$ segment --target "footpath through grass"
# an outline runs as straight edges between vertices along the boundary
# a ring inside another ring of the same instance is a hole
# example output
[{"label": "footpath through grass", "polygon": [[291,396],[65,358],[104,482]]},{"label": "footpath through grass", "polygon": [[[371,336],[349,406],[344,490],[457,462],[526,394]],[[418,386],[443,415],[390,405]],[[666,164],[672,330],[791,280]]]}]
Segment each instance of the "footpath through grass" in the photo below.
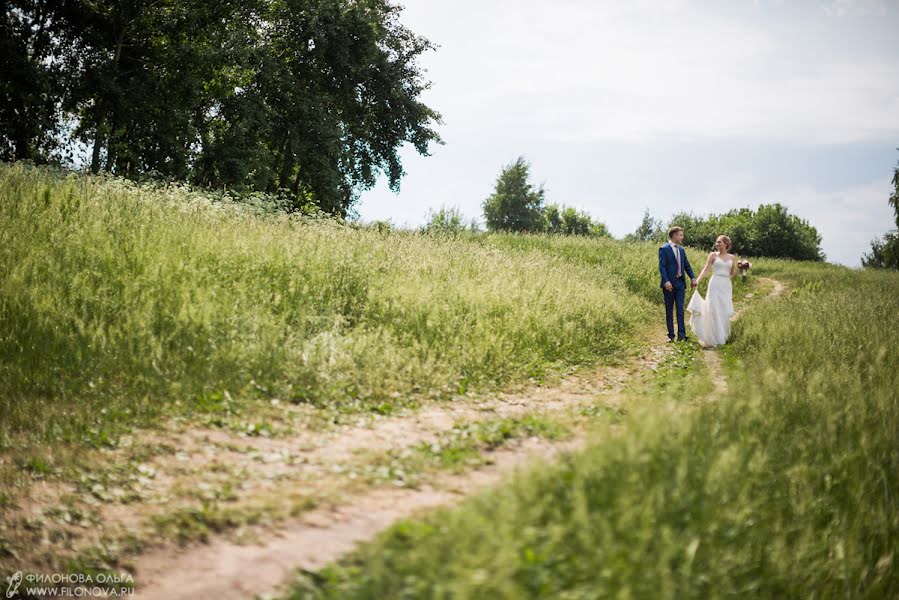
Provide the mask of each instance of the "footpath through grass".
[{"label": "footpath through grass", "polygon": [[790,290],[777,300],[752,304],[734,327],[732,345],[724,350],[729,371],[728,393],[689,412],[678,407],[704,385],[701,369],[677,367],[693,358],[689,351],[678,352],[639,390],[624,425],[562,464],[531,469],[500,488],[470,499],[457,509],[438,511],[424,519],[402,522],[335,565],[315,573],[301,573],[290,598],[762,598],[899,598],[899,343],[899,273],[856,272],[832,266],[758,260],[754,271],[783,280]]}]

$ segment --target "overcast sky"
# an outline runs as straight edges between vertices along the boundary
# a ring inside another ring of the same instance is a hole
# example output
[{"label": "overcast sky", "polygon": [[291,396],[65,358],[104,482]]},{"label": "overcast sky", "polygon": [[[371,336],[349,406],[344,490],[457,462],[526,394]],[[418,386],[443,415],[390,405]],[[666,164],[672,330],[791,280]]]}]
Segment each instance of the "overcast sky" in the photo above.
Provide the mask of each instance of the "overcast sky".
[{"label": "overcast sky", "polygon": [[645,207],[665,221],[679,209],[705,214],[778,201],[819,229],[828,260],[855,266],[875,235],[881,235],[894,223],[888,200],[899,144],[899,0],[815,2],[756,0],[697,2],[682,0],[625,0],[614,2],[569,0],[406,0],[403,23],[440,46],[422,59],[433,85],[423,99],[445,117],[439,130],[446,143],[424,158],[409,149],[403,152],[406,173],[399,195],[391,193],[384,182],[362,196],[358,209],[363,220],[388,219],[399,225],[423,224],[429,210],[445,205],[459,207],[467,217],[482,220],[481,203],[490,193],[501,167],[522,154],[531,162],[535,183],[546,183],[547,201],[574,206],[605,222],[616,237],[636,229]]}]

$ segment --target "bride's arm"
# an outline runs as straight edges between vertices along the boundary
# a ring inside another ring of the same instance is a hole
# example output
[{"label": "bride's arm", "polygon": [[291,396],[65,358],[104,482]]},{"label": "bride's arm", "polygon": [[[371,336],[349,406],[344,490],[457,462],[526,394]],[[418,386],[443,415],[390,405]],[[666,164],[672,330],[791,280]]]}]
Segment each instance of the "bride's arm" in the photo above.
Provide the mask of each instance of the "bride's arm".
[{"label": "bride's arm", "polygon": [[735,277],[737,273],[737,260],[736,256],[733,256],[731,262],[731,270],[729,276],[731,279]]},{"label": "bride's arm", "polygon": [[706,263],[703,268],[697,279],[697,287],[705,275],[708,270],[710,265],[712,262],[714,257],[714,253],[710,253],[709,257],[707,259]]}]

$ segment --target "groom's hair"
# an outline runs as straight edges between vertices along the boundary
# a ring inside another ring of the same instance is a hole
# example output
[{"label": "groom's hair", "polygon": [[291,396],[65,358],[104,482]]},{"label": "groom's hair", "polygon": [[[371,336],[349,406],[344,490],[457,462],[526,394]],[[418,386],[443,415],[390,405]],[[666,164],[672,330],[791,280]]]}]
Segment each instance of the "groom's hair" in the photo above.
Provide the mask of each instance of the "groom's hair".
[{"label": "groom's hair", "polygon": [[668,239],[671,239],[676,232],[684,232],[684,227],[675,226],[671,227],[668,231]]}]

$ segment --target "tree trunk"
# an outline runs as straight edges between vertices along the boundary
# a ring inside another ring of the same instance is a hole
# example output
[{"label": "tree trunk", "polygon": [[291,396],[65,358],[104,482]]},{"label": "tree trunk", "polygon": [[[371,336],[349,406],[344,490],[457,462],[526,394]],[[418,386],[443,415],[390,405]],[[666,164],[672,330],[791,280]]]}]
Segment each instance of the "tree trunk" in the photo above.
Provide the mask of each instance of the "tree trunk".
[{"label": "tree trunk", "polygon": [[95,132],[95,137],[92,154],[91,163],[91,173],[95,174],[99,172],[100,164],[100,156],[101,146],[103,142],[103,130],[105,119],[105,110],[101,108],[98,113],[96,121]]},{"label": "tree trunk", "polygon": [[294,179],[291,189],[292,194],[295,200],[299,192],[299,188],[301,181],[301,174],[299,170],[298,170]]},{"label": "tree trunk", "polygon": [[294,165],[293,144],[290,130],[286,130],[285,139],[282,145],[282,166],[279,177],[279,183],[278,188],[281,189],[286,188]]},{"label": "tree trunk", "polygon": [[[114,99],[111,105],[111,110],[110,129],[107,138],[107,161],[106,166],[107,170],[114,171],[116,166],[115,161],[116,161],[115,142],[114,138],[118,124],[118,116],[117,103]],[[113,82],[117,82],[119,69],[127,26],[123,24],[116,34],[116,45],[112,68],[112,78]]]}]

